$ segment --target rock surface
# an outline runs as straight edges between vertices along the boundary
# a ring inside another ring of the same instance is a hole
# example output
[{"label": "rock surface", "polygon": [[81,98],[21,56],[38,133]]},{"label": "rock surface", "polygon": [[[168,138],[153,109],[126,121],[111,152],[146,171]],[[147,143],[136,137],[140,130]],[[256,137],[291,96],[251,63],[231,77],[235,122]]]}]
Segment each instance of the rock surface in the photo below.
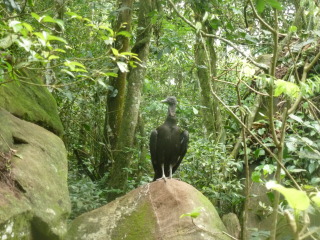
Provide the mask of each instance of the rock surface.
[{"label": "rock surface", "polygon": [[67,230],[66,223],[67,218],[70,211],[70,204],[67,185],[67,156],[65,147],[61,139],[47,130],[34,124],[20,119],[14,116],[5,110],[0,108],[0,197],[0,233],[1,239],[37,239],[41,240],[62,239]]},{"label": "rock surface", "polygon": [[63,131],[63,127],[61,122],[59,118],[56,104],[55,100],[48,90],[44,87],[39,85],[43,83],[35,76],[30,78],[31,83],[27,83],[20,81],[13,81],[6,84],[0,86],[0,106],[19,118],[32,122],[49,130],[60,136],[62,135]]},{"label": "rock surface", "polygon": [[[231,239],[223,233],[226,229],[210,201],[196,189],[188,184],[174,179],[170,179],[165,182],[161,180],[147,184],[138,188],[100,208],[84,214],[75,219],[72,223],[67,236],[67,240],[109,240],[116,240],[121,239],[136,240],[173,240],[177,239],[192,240]],[[193,212],[196,208],[200,215],[194,219],[188,216],[180,218],[182,214]]]}]

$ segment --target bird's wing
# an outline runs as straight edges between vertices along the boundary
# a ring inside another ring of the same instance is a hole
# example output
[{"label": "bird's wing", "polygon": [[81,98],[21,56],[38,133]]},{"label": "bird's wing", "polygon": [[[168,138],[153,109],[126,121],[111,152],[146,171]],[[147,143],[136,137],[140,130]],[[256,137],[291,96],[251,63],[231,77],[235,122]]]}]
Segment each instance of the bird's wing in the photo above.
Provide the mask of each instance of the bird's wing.
[{"label": "bird's wing", "polygon": [[173,174],[176,171],[180,164],[187,151],[189,139],[189,135],[188,131],[184,130],[186,131],[181,132],[180,135],[180,147],[179,158],[177,163],[173,168]]},{"label": "bird's wing", "polygon": [[[158,134],[157,130],[154,130],[151,132],[149,146],[151,158],[151,160],[155,174],[154,179],[155,181],[158,177],[159,179],[159,173],[161,178],[161,167],[158,162],[157,159],[157,142]],[[160,170],[160,174],[159,172]]]},{"label": "bird's wing", "polygon": [[150,137],[149,147],[151,156],[152,163],[153,165],[156,161],[156,157],[157,145],[157,140],[158,134],[157,130],[152,130]]}]

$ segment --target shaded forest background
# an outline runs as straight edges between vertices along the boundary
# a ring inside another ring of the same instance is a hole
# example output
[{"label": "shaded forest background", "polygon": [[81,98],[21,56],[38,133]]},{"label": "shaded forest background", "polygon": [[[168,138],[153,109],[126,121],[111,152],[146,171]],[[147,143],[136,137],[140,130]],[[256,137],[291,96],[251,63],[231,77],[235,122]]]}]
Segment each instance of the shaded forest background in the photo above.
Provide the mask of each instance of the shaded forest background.
[{"label": "shaded forest background", "polygon": [[[265,185],[266,179],[273,179],[284,186],[303,190],[312,199],[319,199],[320,167],[320,60],[320,6],[318,0],[258,0],[254,1],[214,0],[207,1],[189,0],[183,1],[129,0],[107,1],[68,0],[42,1],[32,0],[10,1],[4,0],[0,10],[0,46],[1,52],[0,87],[4,87],[12,81],[18,81],[22,84],[35,84],[32,80],[34,75],[43,77],[43,86],[50,90],[57,102],[65,133],[63,139],[69,153],[69,186],[73,209],[71,219],[82,213],[98,207],[131,190],[152,180],[153,174],[148,147],[149,133],[164,121],[167,109],[160,101],[168,96],[175,95],[179,102],[177,113],[180,126],[190,132],[190,142],[187,154],[175,176],[197,188],[213,202],[220,214],[235,212],[245,223],[247,206],[244,201],[249,197],[249,188],[251,180]],[[279,191],[271,192],[274,208],[292,209],[291,205],[280,199]],[[276,225],[277,211],[273,212]]]}]

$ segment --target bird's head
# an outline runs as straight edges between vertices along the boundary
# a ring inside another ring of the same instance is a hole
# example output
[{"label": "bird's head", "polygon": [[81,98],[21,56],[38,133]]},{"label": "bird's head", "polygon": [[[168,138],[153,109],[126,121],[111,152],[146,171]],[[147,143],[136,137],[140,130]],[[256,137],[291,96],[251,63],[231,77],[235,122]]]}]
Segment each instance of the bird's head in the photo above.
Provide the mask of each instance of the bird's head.
[{"label": "bird's head", "polygon": [[165,103],[169,105],[177,105],[177,101],[176,97],[172,96],[170,96],[160,102]]}]

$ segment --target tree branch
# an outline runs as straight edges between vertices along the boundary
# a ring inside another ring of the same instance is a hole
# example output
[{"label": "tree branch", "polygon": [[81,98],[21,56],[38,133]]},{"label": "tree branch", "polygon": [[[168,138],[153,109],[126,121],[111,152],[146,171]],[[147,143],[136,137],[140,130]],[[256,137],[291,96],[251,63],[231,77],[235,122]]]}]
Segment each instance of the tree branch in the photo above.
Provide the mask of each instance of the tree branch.
[{"label": "tree branch", "polygon": [[[235,50],[247,59],[254,65],[264,70],[264,71],[268,71],[269,69],[269,67],[267,65],[258,63],[250,56],[249,56],[237,47],[235,44],[228,40],[224,38],[213,34],[209,34],[201,30],[198,32],[200,32],[202,36],[218,39],[223,42],[235,49]],[[169,0],[170,3],[174,10],[180,18],[193,28],[193,29],[198,30],[195,25],[183,16],[177,9],[172,0]]]}]

